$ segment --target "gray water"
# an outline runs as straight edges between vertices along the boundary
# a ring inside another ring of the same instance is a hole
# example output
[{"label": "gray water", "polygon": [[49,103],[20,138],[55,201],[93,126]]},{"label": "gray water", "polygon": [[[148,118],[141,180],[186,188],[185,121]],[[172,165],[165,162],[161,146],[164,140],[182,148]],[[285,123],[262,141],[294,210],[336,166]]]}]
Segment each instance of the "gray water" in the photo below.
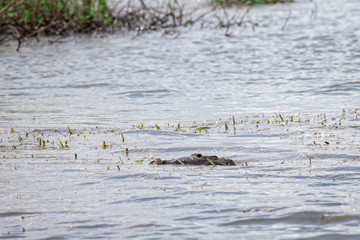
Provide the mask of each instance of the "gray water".
[{"label": "gray water", "polygon": [[[322,1],[318,0],[254,7],[247,15],[243,26],[230,28],[231,37],[224,37],[225,30],[210,25],[178,29],[180,36],[149,32],[136,37],[134,33],[99,36],[74,36],[50,45],[43,39],[25,46],[17,54],[15,42],[0,47],[0,238],[61,239],[75,238],[133,239],[358,239],[360,235],[360,194],[358,190],[360,165],[359,119],[360,79],[360,1]],[[238,166],[156,166],[147,164],[155,157],[170,159],[189,155],[195,152],[234,159]],[[245,9],[232,9],[229,14],[241,17]]]}]

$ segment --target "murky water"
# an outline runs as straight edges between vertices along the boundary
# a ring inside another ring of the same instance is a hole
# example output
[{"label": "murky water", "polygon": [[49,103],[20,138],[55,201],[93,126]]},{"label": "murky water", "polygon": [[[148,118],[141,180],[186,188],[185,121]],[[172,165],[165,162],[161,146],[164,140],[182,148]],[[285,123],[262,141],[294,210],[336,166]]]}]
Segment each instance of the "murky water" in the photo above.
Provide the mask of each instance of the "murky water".
[{"label": "murky water", "polygon": [[[292,4],[257,7],[251,10],[243,27],[230,29],[231,37],[224,37],[224,29],[195,27],[181,30],[179,38],[159,33],[149,33],[134,38],[132,34],[100,37],[75,37],[53,45],[34,43],[17,53],[13,45],[0,47],[0,158],[0,238],[66,239],[70,238],[209,239],[358,239],[360,235],[360,194],[358,190],[360,165],[360,108],[360,6],[358,1],[301,1]],[[210,166],[155,166],[147,164],[154,157],[169,159],[190,155],[195,152],[226,157],[236,160],[236,167]],[[244,10],[228,11],[241,17]],[[249,22],[258,23],[254,30]]]}]

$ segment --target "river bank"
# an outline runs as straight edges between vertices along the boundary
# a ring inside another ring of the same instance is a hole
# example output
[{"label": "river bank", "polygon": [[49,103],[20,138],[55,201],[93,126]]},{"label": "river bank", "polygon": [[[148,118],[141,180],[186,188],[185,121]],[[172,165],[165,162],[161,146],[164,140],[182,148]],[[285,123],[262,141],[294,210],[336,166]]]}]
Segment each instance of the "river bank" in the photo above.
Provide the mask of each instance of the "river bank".
[{"label": "river bank", "polygon": [[[14,0],[0,4],[0,44],[3,44],[14,39],[18,43],[17,50],[19,50],[23,42],[26,42],[34,38],[38,40],[40,36],[57,36],[50,43],[57,41],[62,37],[75,34],[104,33],[113,33],[119,31],[135,31],[139,34],[150,31],[154,31],[173,32],[176,27],[189,27],[196,23],[204,25],[204,17],[219,11],[224,12],[225,17],[217,17],[217,21],[211,25],[226,28],[236,25],[241,26],[244,18],[250,6],[260,4],[272,4],[285,1],[209,1],[195,7],[193,3],[174,1],[169,1],[161,3],[141,0],[137,2],[130,1],[124,2],[108,2],[104,0],[96,1],[34,1],[20,2]],[[225,10],[236,4],[242,8],[248,7],[241,18],[229,18]],[[227,35],[228,31],[224,34]]]}]

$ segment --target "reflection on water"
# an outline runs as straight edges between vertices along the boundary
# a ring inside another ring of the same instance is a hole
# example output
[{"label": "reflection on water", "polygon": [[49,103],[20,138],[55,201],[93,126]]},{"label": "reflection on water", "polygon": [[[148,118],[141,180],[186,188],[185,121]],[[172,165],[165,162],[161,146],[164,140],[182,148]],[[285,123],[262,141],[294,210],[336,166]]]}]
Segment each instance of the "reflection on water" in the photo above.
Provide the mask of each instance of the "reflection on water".
[{"label": "reflection on water", "polygon": [[[247,18],[260,23],[254,32],[250,26],[231,29],[232,37],[224,37],[224,29],[202,28],[183,29],[177,40],[155,32],[136,37],[115,35],[99,38],[75,37],[57,45],[33,44],[17,53],[2,46],[0,52],[0,158],[0,238],[119,238],[191,238],[298,239],[358,239],[359,211],[358,174],[360,170],[359,119],[360,80],[359,7],[356,1],[300,1],[292,4],[254,7]],[[195,152],[232,158],[238,165],[234,167],[176,166],[159,166],[147,165],[152,157],[170,159],[189,155]],[[62,149],[59,140],[70,147]],[[291,11],[291,17],[284,27],[284,22]]]}]

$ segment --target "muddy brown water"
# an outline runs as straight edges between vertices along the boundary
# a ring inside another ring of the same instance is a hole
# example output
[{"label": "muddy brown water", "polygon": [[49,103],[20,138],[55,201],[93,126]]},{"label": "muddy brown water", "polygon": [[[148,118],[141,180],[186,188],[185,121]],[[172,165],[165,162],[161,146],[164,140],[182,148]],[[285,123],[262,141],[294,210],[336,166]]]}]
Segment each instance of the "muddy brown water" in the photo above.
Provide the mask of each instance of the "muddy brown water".
[{"label": "muddy brown water", "polygon": [[[231,28],[232,37],[224,37],[224,29],[195,27],[183,30],[177,39],[157,33],[149,33],[133,38],[132,34],[95,37],[75,36],[57,44],[33,43],[15,52],[15,43],[0,48],[0,238],[59,239],[118,238],[156,239],[358,239],[360,235],[360,195],[359,190],[360,154],[360,69],[360,6],[357,1],[297,1],[292,4],[256,7],[252,9],[246,19],[260,23],[254,30],[249,23],[241,28]],[[187,156],[196,152],[234,159],[238,166],[155,166],[147,164],[154,158],[169,159]]]}]

